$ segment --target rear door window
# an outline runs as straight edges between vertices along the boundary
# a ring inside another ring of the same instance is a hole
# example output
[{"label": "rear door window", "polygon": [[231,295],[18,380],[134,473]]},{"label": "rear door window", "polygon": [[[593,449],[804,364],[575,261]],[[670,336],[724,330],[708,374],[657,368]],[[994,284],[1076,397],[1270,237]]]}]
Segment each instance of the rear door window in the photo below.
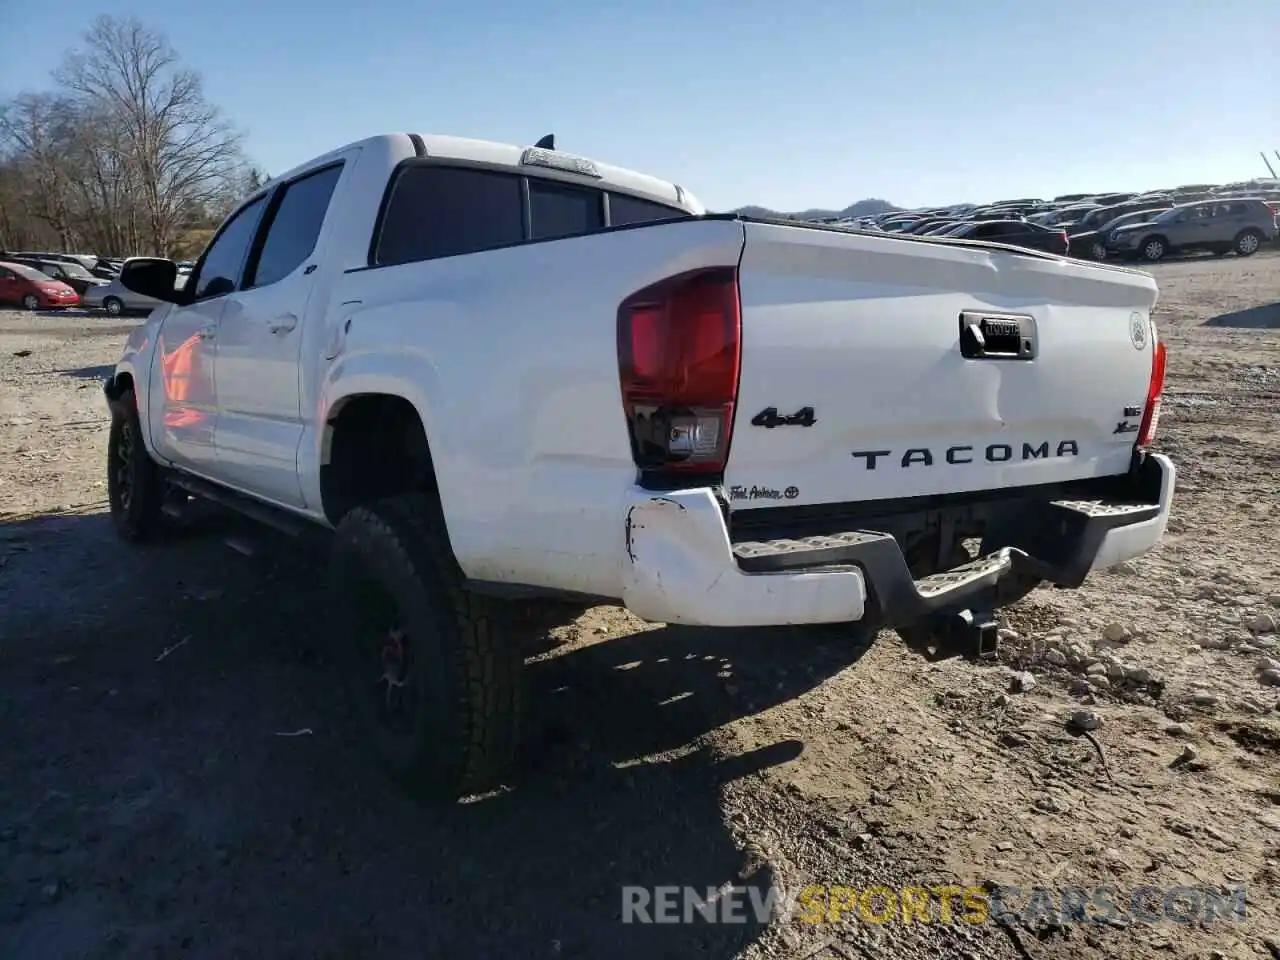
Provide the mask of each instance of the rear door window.
[{"label": "rear door window", "polygon": [[538,240],[575,236],[600,230],[604,227],[603,194],[597,190],[530,178],[529,187],[531,214],[532,239]]},{"label": "rear door window", "polygon": [[339,164],[309,174],[282,187],[282,193],[276,203],[257,262],[246,273],[245,288],[266,286],[287,277],[303,263],[314,251],[332,196],[343,168]]},{"label": "rear door window", "polygon": [[521,242],[524,238],[524,226],[521,182],[519,176],[479,169],[425,165],[412,165],[404,168],[398,177],[384,215],[374,260],[376,265],[392,265],[472,253]]}]

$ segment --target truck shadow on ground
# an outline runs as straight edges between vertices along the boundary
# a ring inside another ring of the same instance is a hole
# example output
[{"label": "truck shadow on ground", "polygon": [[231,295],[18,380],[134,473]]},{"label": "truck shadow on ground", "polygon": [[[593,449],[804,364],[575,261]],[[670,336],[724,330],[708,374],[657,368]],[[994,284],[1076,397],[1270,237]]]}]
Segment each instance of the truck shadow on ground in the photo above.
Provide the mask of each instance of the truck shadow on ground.
[{"label": "truck shadow on ground", "polygon": [[[208,531],[140,549],[120,545],[103,513],[70,513],[0,525],[0,725],[0,768],[17,772],[0,782],[0,956],[17,957],[149,955],[310,957],[369,956],[729,957],[761,934],[760,924],[622,924],[623,886],[682,885],[704,891],[736,880],[744,861],[725,825],[719,802],[724,781],[794,758],[804,745],[788,740],[743,757],[722,757],[698,739],[728,720],[795,696],[858,658],[862,647],[828,639],[799,654],[790,631],[705,631],[665,628],[567,648],[530,662],[532,729],[513,792],[442,811],[425,807],[390,787],[354,740],[321,633],[324,590],[314,560],[283,549],[240,559]],[[763,892],[773,880],[767,867],[745,882]]]},{"label": "truck shadow on ground", "polygon": [[56,371],[72,379],[83,380],[104,381],[115,372],[115,364],[106,364]]},{"label": "truck shadow on ground", "polygon": [[1280,303],[1273,303],[1222,314],[1211,318],[1205,322],[1204,326],[1219,328],[1252,329],[1280,329]]}]

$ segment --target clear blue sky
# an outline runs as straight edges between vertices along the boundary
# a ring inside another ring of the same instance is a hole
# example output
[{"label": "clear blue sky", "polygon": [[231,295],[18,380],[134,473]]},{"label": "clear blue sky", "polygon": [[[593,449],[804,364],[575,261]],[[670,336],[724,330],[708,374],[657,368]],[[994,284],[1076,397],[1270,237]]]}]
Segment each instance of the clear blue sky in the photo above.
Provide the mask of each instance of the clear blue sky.
[{"label": "clear blue sky", "polygon": [[166,32],[185,60],[203,73],[208,95],[245,131],[250,154],[272,174],[362,135],[395,130],[448,133],[526,144],[553,130],[561,148],[679,182],[714,210],[755,202],[780,210],[842,206],[867,196],[913,205],[1238,179],[1267,174],[1257,151],[1280,149],[1280,0],[742,0],[712,3],[695,0],[510,0],[504,4],[407,0],[61,0],[54,14],[28,2],[10,6],[0,38],[0,96],[44,84],[79,23],[99,13],[134,14]]}]

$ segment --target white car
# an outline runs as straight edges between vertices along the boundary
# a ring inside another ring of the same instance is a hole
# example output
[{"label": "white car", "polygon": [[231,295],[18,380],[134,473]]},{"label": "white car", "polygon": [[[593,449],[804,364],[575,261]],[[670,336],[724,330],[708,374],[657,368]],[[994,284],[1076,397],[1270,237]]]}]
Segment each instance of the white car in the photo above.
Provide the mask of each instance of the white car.
[{"label": "white car", "polygon": [[333,629],[379,756],[398,774],[440,797],[454,798],[501,784],[517,740],[522,652],[498,617],[513,597],[620,603],[645,620],[716,627],[851,622],[946,629],[985,654],[995,641],[994,611],[1042,582],[1077,588],[1090,573],[1143,554],[1163,537],[1174,490],[1174,464],[1149,450],[1158,420],[1166,357],[1150,316],[1158,294],[1151,275],[1002,245],[711,215],[682,187],[557,151],[446,137],[388,134],[345,146],[281,175],[243,203],[219,230],[180,291],[172,261],[134,259],[123,268],[125,285],[166,303],[133,332],[105,389],[111,412],[108,499],[120,535],[145,539],[185,496],[208,497],[298,536],[324,535],[333,549]]}]

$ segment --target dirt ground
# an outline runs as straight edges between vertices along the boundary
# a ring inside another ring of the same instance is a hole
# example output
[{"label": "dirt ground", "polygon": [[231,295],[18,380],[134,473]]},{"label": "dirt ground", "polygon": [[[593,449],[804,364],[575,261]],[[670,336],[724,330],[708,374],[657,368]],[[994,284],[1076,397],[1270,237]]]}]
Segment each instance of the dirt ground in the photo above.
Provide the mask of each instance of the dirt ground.
[{"label": "dirt ground", "polygon": [[[854,630],[716,632],[645,626],[615,608],[596,608],[530,649],[533,722],[513,790],[445,812],[421,808],[392,789],[353,743],[320,631],[317,559],[271,542],[246,559],[223,544],[237,522],[215,518],[171,542],[140,549],[118,545],[104,513],[106,418],[100,383],[132,324],[100,317],[0,313],[0,893],[0,957],[534,957],[1087,958],[1280,957],[1280,685],[1280,643],[1280,255],[1161,264],[1157,321],[1172,362],[1159,444],[1181,470],[1171,534],[1156,552],[1073,591],[1037,590],[1007,613],[1001,663],[929,659],[888,632],[869,643]],[[973,924],[934,922],[869,922],[852,910],[841,923],[621,924],[622,885],[716,887],[726,884],[793,889],[814,885],[1116,887],[1118,903],[1139,887],[1247,888],[1244,920],[1074,923],[1032,918]],[[1093,712],[1099,749],[1066,729],[1069,715]]]}]

